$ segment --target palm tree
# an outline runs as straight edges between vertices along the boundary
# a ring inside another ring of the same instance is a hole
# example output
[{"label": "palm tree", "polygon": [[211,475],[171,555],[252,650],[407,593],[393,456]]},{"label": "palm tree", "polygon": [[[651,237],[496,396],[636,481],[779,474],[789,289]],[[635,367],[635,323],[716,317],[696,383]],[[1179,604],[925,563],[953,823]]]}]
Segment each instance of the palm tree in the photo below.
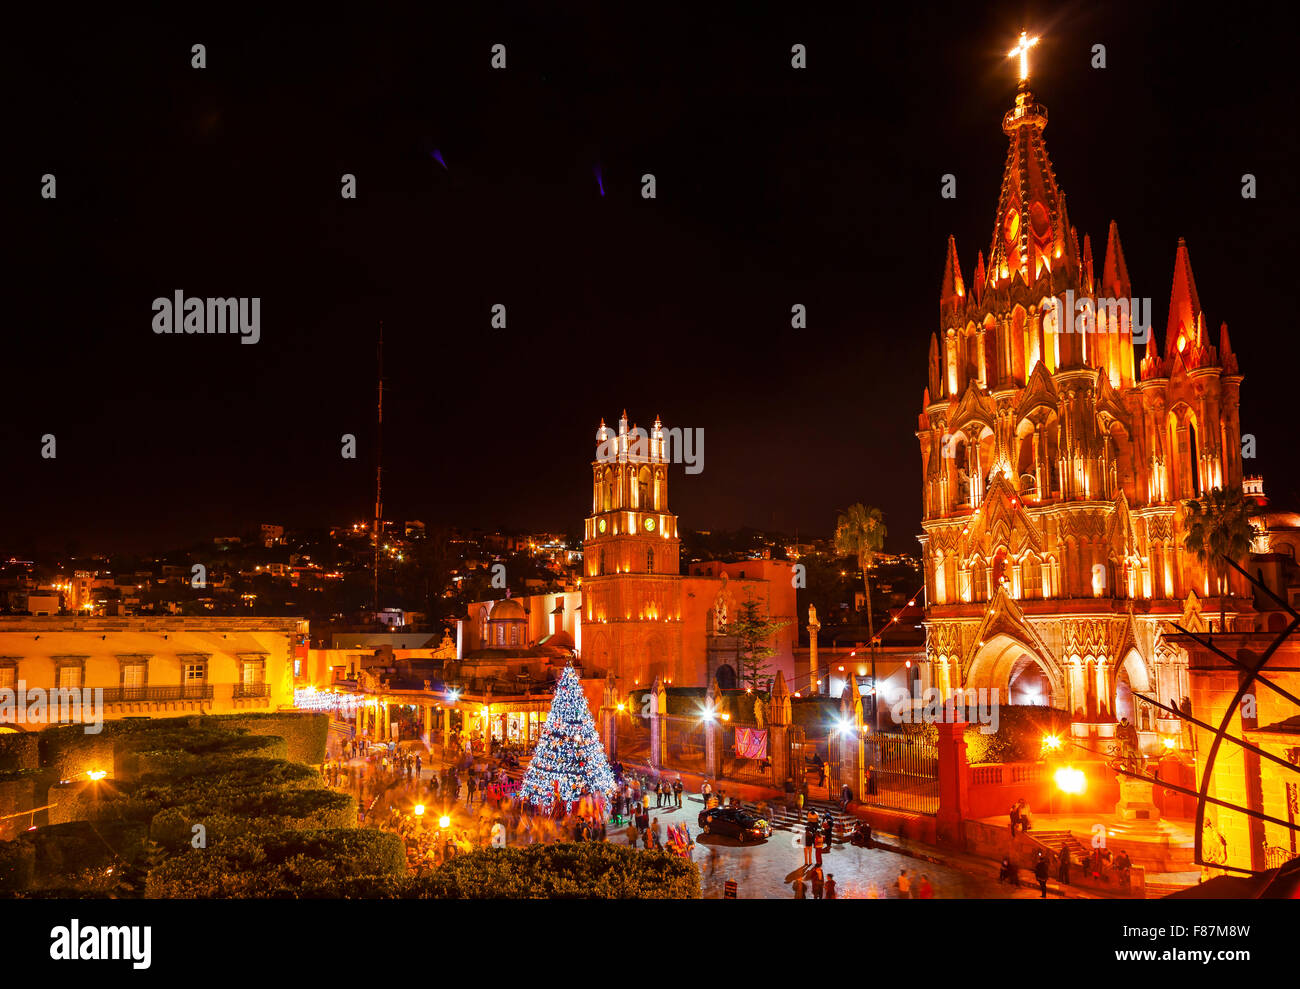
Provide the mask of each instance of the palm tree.
[{"label": "palm tree", "polygon": [[1228,567],[1226,561],[1238,562],[1245,559],[1249,553],[1253,532],[1249,516],[1254,503],[1248,502],[1241,490],[1213,488],[1200,500],[1190,500],[1185,503],[1187,528],[1184,547],[1213,572],[1220,599],[1220,631],[1226,630],[1226,611],[1225,600]]},{"label": "palm tree", "polygon": [[843,555],[856,557],[863,575],[869,632],[869,646],[871,651],[873,698],[873,722],[875,710],[875,687],[876,683],[874,626],[869,567],[875,555],[882,550],[887,532],[881,510],[855,503],[838,516],[834,539],[836,551]]}]

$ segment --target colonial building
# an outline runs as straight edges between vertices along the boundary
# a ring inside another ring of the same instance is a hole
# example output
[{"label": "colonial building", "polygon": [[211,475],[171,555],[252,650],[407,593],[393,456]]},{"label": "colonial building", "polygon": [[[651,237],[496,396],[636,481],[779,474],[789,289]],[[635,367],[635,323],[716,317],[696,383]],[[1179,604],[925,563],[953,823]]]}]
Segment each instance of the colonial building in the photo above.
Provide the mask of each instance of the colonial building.
[{"label": "colonial building", "polygon": [[[1073,712],[1077,734],[1108,736],[1116,719],[1126,717],[1141,730],[1144,747],[1155,750],[1159,731],[1176,738],[1179,726],[1132,699],[1132,691],[1180,700],[1189,695],[1186,652],[1164,639],[1172,621],[1200,614],[1217,626],[1220,590],[1184,546],[1184,502],[1216,488],[1241,488],[1240,376],[1225,324],[1213,335],[1193,278],[1188,247],[1179,239],[1163,345],[1152,328],[1139,361],[1144,335],[1133,330],[1152,324],[1149,299],[1143,315],[1133,293],[1117,226],[1110,223],[1101,270],[1095,268],[1091,239],[1074,229],[1043,138],[1048,117],[1023,78],[1014,104],[1001,121],[1009,146],[988,255],[979,254],[971,279],[965,278],[950,236],[940,295],[940,326],[930,339],[928,377],[917,428],[921,451],[928,677],[946,694],[958,687],[1000,688],[1004,702],[1045,704]],[[1254,617],[1246,584],[1233,576],[1223,605],[1229,629],[1253,629]]]},{"label": "colonial building", "polygon": [[[306,653],[307,622],[294,618],[100,618],[44,616],[0,616],[0,730],[42,730],[49,722],[24,719],[18,710],[28,699],[57,690],[77,692],[104,720],[274,710],[292,706],[294,667]],[[90,719],[83,712],[75,720]]]}]

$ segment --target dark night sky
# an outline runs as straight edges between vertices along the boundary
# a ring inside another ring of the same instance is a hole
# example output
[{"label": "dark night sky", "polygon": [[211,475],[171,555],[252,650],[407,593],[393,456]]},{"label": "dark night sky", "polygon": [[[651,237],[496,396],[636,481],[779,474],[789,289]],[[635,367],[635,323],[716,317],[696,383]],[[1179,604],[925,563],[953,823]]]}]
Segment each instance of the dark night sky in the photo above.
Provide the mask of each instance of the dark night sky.
[{"label": "dark night sky", "polygon": [[[371,507],[376,324],[386,325],[386,514],[455,524],[577,530],[588,508],[595,425],[626,407],[632,419],[705,429],[705,472],[675,478],[671,505],[689,528],[764,526],[827,535],[837,509],[860,499],[886,510],[893,549],[913,549],[919,525],[919,457],[914,436],[948,233],[955,234],[966,277],[989,240],[1007,142],[998,125],[1015,92],[1009,50],[1022,24],[1044,36],[1034,58],[1033,89],[1052,114],[1046,140],[1074,222],[1101,264],[1108,220],[1117,219],[1136,295],[1152,297],[1162,342],[1176,241],[1185,235],[1211,326],[1227,319],[1244,374],[1242,431],[1254,433],[1269,493],[1289,501],[1298,481],[1293,446],[1273,409],[1295,393],[1292,304],[1297,222],[1295,96],[1288,36],[1265,10],[1228,7],[1213,21],[1187,5],[1119,2],[1040,6],[964,4],[947,14],[902,4],[841,16],[676,13],[626,4],[627,13],[520,13],[492,6],[371,22],[231,13],[182,23],[55,16],[11,31],[6,195],[8,296],[0,550],[161,548],[270,521],[306,526],[365,517]],[[262,297],[262,340],[153,335],[151,301],[174,293]],[[39,199],[39,175],[57,174],[58,200]],[[358,460],[339,457],[342,432],[361,438]],[[359,199],[339,198],[341,173],[358,175]],[[809,330],[788,328],[793,303],[808,306]],[[790,69],[790,45],[808,45],[809,69]],[[490,70],[489,47],[507,44],[508,70]],[[1258,175],[1259,199],[1240,198],[1242,172]],[[509,329],[490,330],[489,308],[507,305]],[[656,174],[658,199],[640,199],[641,173]],[[40,459],[40,436],[57,435],[58,460]],[[942,173],[957,174],[958,199],[939,197]],[[207,44],[208,69],[189,68],[193,43]],[[1089,68],[1092,44],[1106,44],[1109,68]]]}]

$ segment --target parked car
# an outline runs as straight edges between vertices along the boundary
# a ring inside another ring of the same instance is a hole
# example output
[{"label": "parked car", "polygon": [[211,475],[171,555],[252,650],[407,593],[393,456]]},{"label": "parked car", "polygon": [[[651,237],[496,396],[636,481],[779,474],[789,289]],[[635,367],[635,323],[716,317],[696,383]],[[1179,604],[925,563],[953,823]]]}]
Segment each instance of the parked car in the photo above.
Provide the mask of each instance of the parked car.
[{"label": "parked car", "polygon": [[772,828],[768,822],[747,811],[735,808],[718,807],[701,811],[698,818],[698,824],[702,833],[737,837],[742,843],[748,840],[761,840],[771,836]]}]

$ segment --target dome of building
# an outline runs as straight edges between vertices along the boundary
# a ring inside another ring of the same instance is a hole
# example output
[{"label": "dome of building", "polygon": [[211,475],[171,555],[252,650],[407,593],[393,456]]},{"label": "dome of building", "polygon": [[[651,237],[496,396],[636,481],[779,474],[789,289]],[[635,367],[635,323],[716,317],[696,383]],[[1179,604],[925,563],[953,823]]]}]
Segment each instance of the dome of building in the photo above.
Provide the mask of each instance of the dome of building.
[{"label": "dome of building", "polygon": [[527,616],[523,607],[515,600],[507,598],[499,601],[493,606],[490,616],[490,621],[515,620],[525,620]]}]

